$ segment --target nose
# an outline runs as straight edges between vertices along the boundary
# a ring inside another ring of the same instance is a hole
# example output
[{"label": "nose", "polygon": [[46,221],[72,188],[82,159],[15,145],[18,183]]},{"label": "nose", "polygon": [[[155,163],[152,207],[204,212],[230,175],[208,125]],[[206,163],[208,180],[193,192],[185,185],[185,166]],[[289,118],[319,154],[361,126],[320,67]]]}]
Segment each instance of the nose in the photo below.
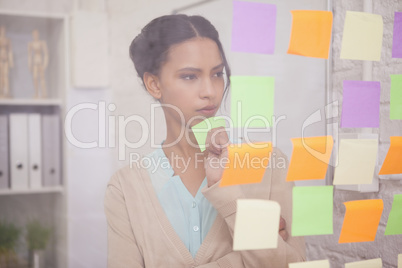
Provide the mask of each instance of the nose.
[{"label": "nose", "polygon": [[211,78],[207,78],[203,80],[205,81],[201,84],[200,95],[200,97],[204,99],[205,98],[209,98],[211,99],[215,97],[217,92],[214,84]]}]

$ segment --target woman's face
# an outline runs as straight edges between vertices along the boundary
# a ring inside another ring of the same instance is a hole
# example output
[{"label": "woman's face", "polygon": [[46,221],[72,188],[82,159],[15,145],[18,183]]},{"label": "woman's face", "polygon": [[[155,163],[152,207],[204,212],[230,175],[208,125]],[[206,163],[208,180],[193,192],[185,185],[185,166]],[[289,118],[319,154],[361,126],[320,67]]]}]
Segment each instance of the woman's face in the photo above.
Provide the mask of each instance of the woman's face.
[{"label": "woman's face", "polygon": [[[224,64],[217,45],[214,41],[208,38],[194,38],[175,45],[170,48],[166,62],[161,67],[158,78],[158,82],[160,93],[160,98],[158,98],[162,104],[168,104],[177,107],[177,109],[163,107],[168,124],[170,120],[180,120],[180,116],[177,110],[181,111],[186,122],[180,122],[188,124],[189,122],[191,127],[203,120],[197,117],[207,118],[215,115],[221,103],[224,91],[224,78],[223,74]],[[193,120],[194,116],[198,118]]]}]

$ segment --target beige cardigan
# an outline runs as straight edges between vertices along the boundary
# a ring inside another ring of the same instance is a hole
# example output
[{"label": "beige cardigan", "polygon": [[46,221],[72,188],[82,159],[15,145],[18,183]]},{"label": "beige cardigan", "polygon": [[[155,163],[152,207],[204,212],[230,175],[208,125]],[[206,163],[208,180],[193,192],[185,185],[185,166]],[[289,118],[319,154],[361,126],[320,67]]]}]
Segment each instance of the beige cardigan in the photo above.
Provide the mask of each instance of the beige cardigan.
[{"label": "beige cardigan", "polygon": [[[281,168],[267,167],[262,183],[223,187],[219,187],[218,183],[210,187],[201,190],[204,195],[218,211],[216,219],[198,251],[194,259],[171,225],[159,202],[147,171],[134,165],[130,168],[129,166],[121,169],[114,174],[108,184],[104,201],[104,206],[108,224],[108,268],[120,268],[143,267],[151,268],[170,267],[174,268],[187,267],[238,267],[261,268],[265,267],[276,268],[288,268],[288,263],[305,261],[305,247],[303,237],[290,237],[291,223],[292,183],[285,181],[287,168]],[[277,249],[262,250],[232,251],[232,242],[236,211],[236,200],[240,198],[254,198],[276,200],[281,206],[281,215],[286,220],[289,237],[286,242],[279,236]],[[278,163],[279,157],[287,158],[279,150],[274,149],[271,159],[271,163]]]}]

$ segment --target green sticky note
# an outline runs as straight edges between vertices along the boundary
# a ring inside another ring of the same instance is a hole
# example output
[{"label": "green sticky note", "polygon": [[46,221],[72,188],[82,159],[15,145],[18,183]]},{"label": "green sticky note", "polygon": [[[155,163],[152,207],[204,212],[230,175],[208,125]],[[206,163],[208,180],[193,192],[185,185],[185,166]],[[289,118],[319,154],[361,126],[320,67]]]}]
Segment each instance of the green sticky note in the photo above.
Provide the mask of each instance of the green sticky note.
[{"label": "green sticky note", "polygon": [[231,76],[230,78],[232,91],[231,92],[231,117],[234,127],[269,128],[272,124],[272,119],[274,108],[274,77],[244,76]]},{"label": "green sticky note", "polygon": [[194,134],[198,144],[201,151],[205,151],[205,143],[208,132],[210,130],[214,128],[221,127],[226,127],[226,123],[224,118],[220,117],[213,117],[206,119],[203,121],[192,127],[192,130]]},{"label": "green sticky note", "polygon": [[395,235],[402,234],[402,194],[397,194],[399,195],[394,195],[394,198],[391,210],[389,216],[385,232],[385,235]]},{"label": "green sticky note", "polygon": [[293,209],[292,232],[292,236],[318,235],[333,234],[333,186],[310,186],[306,187],[293,187]]},{"label": "green sticky note", "polygon": [[390,108],[390,119],[393,120],[402,120],[402,75],[390,75],[391,77]]}]

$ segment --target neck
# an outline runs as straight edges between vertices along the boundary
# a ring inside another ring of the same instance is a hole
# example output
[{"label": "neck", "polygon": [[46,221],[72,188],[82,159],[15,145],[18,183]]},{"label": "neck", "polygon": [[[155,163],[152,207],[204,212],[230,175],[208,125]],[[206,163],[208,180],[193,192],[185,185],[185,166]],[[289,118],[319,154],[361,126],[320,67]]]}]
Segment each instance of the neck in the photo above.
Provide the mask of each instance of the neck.
[{"label": "neck", "polygon": [[173,152],[180,155],[187,157],[191,157],[200,152],[200,149],[198,148],[196,139],[192,131],[188,127],[181,124],[181,122],[177,122],[173,120],[166,118],[167,130],[167,134],[166,139],[164,143],[164,148],[165,152]]}]

